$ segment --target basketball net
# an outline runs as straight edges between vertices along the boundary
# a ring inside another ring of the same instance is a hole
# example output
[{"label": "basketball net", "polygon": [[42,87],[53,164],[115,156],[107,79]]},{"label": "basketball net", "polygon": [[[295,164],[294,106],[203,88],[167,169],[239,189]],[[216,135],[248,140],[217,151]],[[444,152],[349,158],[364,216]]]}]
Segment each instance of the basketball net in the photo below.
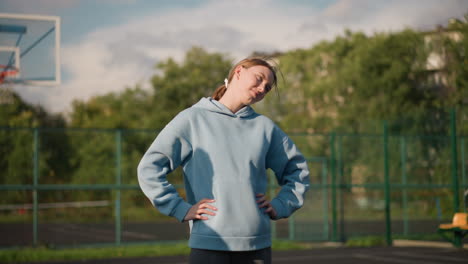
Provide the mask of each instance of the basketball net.
[{"label": "basketball net", "polygon": [[9,81],[8,77],[15,77],[18,75],[19,71],[15,68],[10,66],[10,67],[4,65],[0,65],[0,105],[7,105],[12,104],[14,103],[13,88],[13,82]]}]

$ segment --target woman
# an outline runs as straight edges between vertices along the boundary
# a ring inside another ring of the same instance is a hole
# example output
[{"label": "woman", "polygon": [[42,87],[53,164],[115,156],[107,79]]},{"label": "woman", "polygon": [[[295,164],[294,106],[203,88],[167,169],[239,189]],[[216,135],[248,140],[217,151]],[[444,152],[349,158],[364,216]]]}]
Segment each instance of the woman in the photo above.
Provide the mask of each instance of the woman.
[{"label": "woman", "polygon": [[[269,119],[255,112],[250,105],[260,101],[277,84],[276,69],[263,59],[257,58],[247,58],[235,64],[224,84],[216,90],[211,98],[203,98],[196,104],[178,114],[160,133],[144,155],[138,167],[138,178],[142,190],[158,210],[164,214],[175,217],[180,221],[190,221],[191,232],[189,244],[191,248],[190,263],[262,263],[271,263],[271,240],[270,221],[288,217],[303,205],[304,197],[309,185],[309,173],[306,161],[289,137]],[[183,169],[187,201],[181,198],[174,187],[168,182],[166,176],[180,165]],[[281,189],[276,197],[270,201],[265,195],[267,188],[267,175],[265,171],[269,168],[274,171]]]}]

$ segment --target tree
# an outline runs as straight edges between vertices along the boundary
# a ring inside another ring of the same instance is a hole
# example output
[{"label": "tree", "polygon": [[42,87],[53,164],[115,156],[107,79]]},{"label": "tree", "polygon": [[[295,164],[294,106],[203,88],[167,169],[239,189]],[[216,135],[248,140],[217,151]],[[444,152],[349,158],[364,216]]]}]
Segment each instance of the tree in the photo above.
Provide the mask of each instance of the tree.
[{"label": "tree", "polygon": [[150,92],[144,90],[137,85],[133,88],[126,88],[123,92],[117,93],[110,93],[103,95],[94,97],[87,101],[81,101],[75,100],[72,104],[72,111],[70,115],[70,121],[69,125],[72,127],[89,128],[139,128],[144,127],[144,118],[151,105],[150,96]]},{"label": "tree", "polygon": [[149,118],[146,122],[146,127],[162,129],[177,113],[194,104],[202,97],[210,96],[215,89],[223,83],[223,81],[227,76],[231,66],[231,62],[227,59],[225,55],[218,53],[209,53],[199,47],[194,47],[187,52],[183,61],[180,64],[171,58],[158,64],[155,68],[160,72],[152,77],[152,84],[154,89],[153,100],[151,106],[151,110],[148,114]]},{"label": "tree", "polygon": [[[87,101],[74,101],[71,115],[70,126],[81,129],[71,129],[67,131],[72,147],[72,154],[71,163],[73,174],[73,182],[89,184],[98,183],[115,183],[115,172],[117,149],[119,143],[122,149],[121,156],[121,164],[127,183],[135,183],[136,179],[134,176],[139,159],[150,141],[146,135],[128,130],[144,127],[146,117],[152,105],[150,92],[136,86],[132,88],[126,88],[122,93],[111,93],[93,98]],[[97,200],[109,194],[95,194],[90,196]]]},{"label": "tree", "polygon": [[[70,177],[69,173],[69,146],[67,138],[63,133],[55,133],[58,131],[50,128],[61,128],[65,126],[65,119],[60,115],[52,115],[47,113],[42,107],[31,105],[25,102],[16,93],[12,93],[12,103],[0,105],[0,184],[33,184],[33,157],[35,149],[32,147],[37,145],[39,180],[42,183],[55,183],[67,181]],[[26,202],[24,198],[31,199],[30,195],[25,196],[22,192],[7,192],[3,197],[4,201],[11,202]],[[41,198],[48,199],[53,199],[53,195],[47,193]],[[40,129],[46,127],[50,129]],[[36,132],[37,137],[33,136]]]}]

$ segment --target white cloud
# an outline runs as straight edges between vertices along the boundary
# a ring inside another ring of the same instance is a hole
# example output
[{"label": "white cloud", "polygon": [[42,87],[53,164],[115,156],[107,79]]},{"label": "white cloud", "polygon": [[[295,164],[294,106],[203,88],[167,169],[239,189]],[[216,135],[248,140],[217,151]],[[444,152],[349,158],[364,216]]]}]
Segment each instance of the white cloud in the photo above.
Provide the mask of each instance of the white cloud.
[{"label": "white cloud", "polygon": [[8,13],[14,10],[14,13],[19,13],[42,14],[49,14],[54,13],[61,9],[68,8],[72,8],[79,4],[79,0],[33,0],[35,1],[27,0],[2,0],[1,4],[4,10],[7,10]]},{"label": "white cloud", "polygon": [[399,0],[395,1],[373,0],[340,0],[320,11],[316,7],[285,5],[275,5],[276,0],[244,1],[213,1],[195,8],[175,9],[145,17],[140,17],[117,26],[105,28],[99,28],[82,38],[80,42],[63,47],[63,69],[70,77],[62,86],[47,90],[46,98],[39,99],[46,103],[49,110],[60,111],[67,110],[72,99],[87,100],[90,96],[121,90],[142,81],[148,87],[148,79],[154,72],[154,66],[158,61],[171,57],[180,60],[191,45],[198,45],[210,51],[215,51],[229,54],[237,60],[250,54],[254,51],[286,51],[291,49],[308,47],[321,40],[334,38],[338,34],[342,34],[345,28],[371,33],[377,31],[400,30],[407,26],[418,27],[433,26],[455,16],[461,16],[468,9],[468,1],[454,0],[435,0],[419,1]]}]

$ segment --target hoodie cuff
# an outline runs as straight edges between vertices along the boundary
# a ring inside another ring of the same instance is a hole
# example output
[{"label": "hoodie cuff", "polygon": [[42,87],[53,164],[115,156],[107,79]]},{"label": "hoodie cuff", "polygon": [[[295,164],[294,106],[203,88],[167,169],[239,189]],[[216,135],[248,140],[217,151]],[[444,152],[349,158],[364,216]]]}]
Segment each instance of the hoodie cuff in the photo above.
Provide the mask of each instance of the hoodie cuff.
[{"label": "hoodie cuff", "polygon": [[176,218],[179,222],[183,222],[186,215],[192,206],[192,205],[182,200],[175,209],[175,210],[172,216]]},{"label": "hoodie cuff", "polygon": [[270,203],[275,210],[277,214],[277,218],[273,220],[277,220],[279,219],[288,217],[286,208],[284,206],[281,200],[277,198],[274,198]]}]

